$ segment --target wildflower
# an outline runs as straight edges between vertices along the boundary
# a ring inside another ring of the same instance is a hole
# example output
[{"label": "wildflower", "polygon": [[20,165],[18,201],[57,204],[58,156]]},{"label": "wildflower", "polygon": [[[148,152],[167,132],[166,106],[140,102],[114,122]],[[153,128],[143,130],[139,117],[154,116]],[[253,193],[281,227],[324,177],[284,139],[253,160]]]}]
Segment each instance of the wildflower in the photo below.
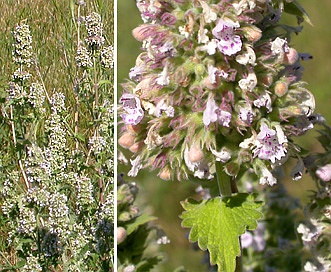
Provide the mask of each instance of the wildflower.
[{"label": "wildflower", "polygon": [[328,165],[325,165],[321,167],[316,170],[316,174],[322,181],[327,182],[331,180],[331,164],[326,164]]},{"label": "wildflower", "polygon": [[167,72],[167,66],[165,66],[163,70],[158,76],[157,81],[156,79],[157,84],[164,86],[168,85],[170,81],[169,80],[169,76]]},{"label": "wildflower", "polygon": [[216,161],[222,161],[220,162],[224,163],[228,161],[231,159],[231,154],[229,150],[227,148],[223,147],[219,152],[215,150],[211,149],[211,153],[216,157]]},{"label": "wildflower", "polygon": [[87,45],[93,50],[98,49],[104,44],[103,29],[103,25],[101,20],[101,16],[98,13],[94,12],[85,17],[85,23],[88,36],[86,40]]},{"label": "wildflower", "polygon": [[100,55],[101,59],[101,64],[106,68],[113,68],[114,64],[114,49],[112,45],[111,45],[107,47],[104,47],[101,51]]},{"label": "wildflower", "polygon": [[228,127],[231,120],[232,115],[229,111],[225,110],[223,110],[219,107],[217,106],[215,100],[211,97],[213,96],[209,96],[203,115],[203,122],[205,126],[207,126],[211,123],[218,121],[219,124],[223,126]]},{"label": "wildflower", "polygon": [[285,39],[282,39],[278,37],[272,42],[271,43],[271,50],[273,54],[278,55],[278,54],[282,55],[287,52],[289,52],[290,48],[288,47],[287,42]]},{"label": "wildflower", "polygon": [[272,111],[272,103],[270,95],[266,92],[265,93],[259,96],[259,98],[253,101],[254,106],[259,107],[257,108],[265,107],[269,113],[270,112]]},{"label": "wildflower", "polygon": [[75,60],[77,64],[78,67],[86,68],[90,68],[93,67],[93,64],[91,56],[89,51],[83,46],[79,46],[76,53]]},{"label": "wildflower", "polygon": [[217,19],[217,15],[210,7],[205,1],[201,0],[202,1],[199,1],[203,9],[203,13],[204,17],[206,23],[210,23],[216,20]]},{"label": "wildflower", "polygon": [[256,64],[256,56],[254,51],[252,47],[250,46],[246,46],[245,49],[246,49],[244,53],[236,56],[236,61],[241,64],[244,65],[251,64],[249,65],[255,66]]},{"label": "wildflower", "polygon": [[123,107],[124,109],[127,113],[121,115],[122,119],[123,119],[125,124],[136,125],[143,119],[144,113],[141,107],[139,98],[135,95],[131,94],[123,94],[121,98],[120,97],[120,102],[123,103]]},{"label": "wildflower", "polygon": [[310,247],[311,244],[318,240],[319,235],[320,236],[323,229],[323,226],[319,225],[316,221],[317,220],[309,220],[311,221],[307,221],[306,224],[302,223],[299,224],[297,228],[297,232],[303,235],[302,236],[301,238],[305,246]]},{"label": "wildflower", "polygon": [[254,72],[250,72],[247,76],[246,78],[242,79],[238,82],[239,86],[243,91],[247,91],[252,92],[256,86],[257,84],[257,78]]},{"label": "wildflower", "polygon": [[244,122],[247,125],[251,125],[253,121],[254,115],[254,114],[251,107],[248,105],[244,106],[240,106],[239,109],[239,116],[240,120]]},{"label": "wildflower", "polygon": [[241,239],[241,243],[243,248],[247,248],[251,246],[252,246],[254,250],[259,252],[264,250],[266,243],[266,242],[263,236],[264,234],[264,224],[260,223],[259,223],[257,228],[253,233],[248,231],[247,231],[240,237]]},{"label": "wildflower", "polygon": [[261,166],[260,170],[261,170],[259,183],[262,185],[269,184],[267,185],[272,186],[277,183],[277,180],[273,175],[267,168],[268,167],[263,167]]},{"label": "wildflower", "polygon": [[157,104],[155,108],[155,114],[158,118],[159,117],[161,116],[163,112],[169,117],[174,117],[175,111],[174,113],[174,109],[171,105],[170,107],[164,98],[157,103]]},{"label": "wildflower", "polygon": [[239,24],[234,22],[230,20],[226,21],[222,19],[219,19],[214,29],[213,27],[212,33],[218,40],[217,46],[221,53],[222,53],[229,56],[233,55],[240,51],[242,47],[242,42],[240,36],[234,34],[234,28],[239,27]]},{"label": "wildflower", "polygon": [[132,176],[133,177],[137,176],[137,175],[139,171],[142,167],[142,158],[139,156],[138,156],[133,160],[130,159],[130,160],[132,167],[130,171],[128,172],[128,176]]},{"label": "wildflower", "polygon": [[280,126],[278,125],[275,126],[276,130],[270,129],[266,123],[262,123],[260,128],[260,132],[258,135],[254,135],[250,138],[243,141],[239,146],[243,148],[248,148],[253,145],[253,150],[254,156],[264,160],[269,160],[273,163],[285,156],[287,151],[284,145],[287,141],[286,137]]},{"label": "wildflower", "polygon": [[240,0],[239,3],[233,3],[233,8],[234,6],[237,15],[239,15],[244,11],[248,10],[249,9],[254,9],[256,5],[256,1],[254,0]]},{"label": "wildflower", "polygon": [[45,91],[42,85],[38,82],[31,84],[29,93],[28,98],[28,102],[30,102],[34,108],[42,112],[44,111],[44,108],[42,107],[45,100]]},{"label": "wildflower", "polygon": [[14,31],[13,32],[15,42],[13,45],[14,49],[13,50],[13,58],[14,62],[20,65],[24,65],[28,67],[32,64],[32,56],[33,56],[31,43],[32,45],[32,38],[29,25],[23,24],[16,26]]},{"label": "wildflower", "polygon": [[283,144],[287,142],[287,140],[282,130],[279,126],[276,126],[276,131],[268,128],[268,126],[264,123],[261,124],[260,132],[257,136],[257,138],[260,143],[260,145],[255,149],[254,153],[255,157],[257,155],[260,159],[264,159],[266,160],[270,159],[273,164],[277,160],[279,160],[286,155],[286,150]]}]

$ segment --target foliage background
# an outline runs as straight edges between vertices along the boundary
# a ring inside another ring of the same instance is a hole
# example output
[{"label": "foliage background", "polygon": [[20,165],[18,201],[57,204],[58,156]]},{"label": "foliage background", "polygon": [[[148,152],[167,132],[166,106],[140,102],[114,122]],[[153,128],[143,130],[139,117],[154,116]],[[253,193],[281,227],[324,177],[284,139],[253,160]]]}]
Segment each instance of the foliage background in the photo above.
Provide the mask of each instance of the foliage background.
[{"label": "foliage background", "polygon": [[[171,271],[182,265],[189,271],[202,271],[206,268],[201,265],[202,252],[192,252],[192,246],[187,242],[186,231],[180,227],[180,220],[178,216],[183,210],[178,202],[194,194],[194,185],[188,182],[166,181],[157,180],[156,173],[142,172],[135,179],[140,189],[139,201],[146,206],[147,212],[158,217],[157,223],[163,228],[170,239],[171,243],[163,247],[166,253],[166,259],[162,266],[156,271]],[[303,78],[308,84],[308,89],[315,95],[316,103],[316,113],[323,114],[330,125],[331,121],[331,113],[330,109],[331,101],[330,89],[331,83],[331,35],[330,31],[331,19],[329,12],[331,5],[330,0],[319,0],[317,5],[316,1],[307,0],[299,0],[308,13],[314,26],[304,23],[303,32],[292,39],[290,45],[302,53],[308,52],[313,56],[313,60],[303,63],[305,69]],[[139,53],[141,44],[132,37],[131,30],[143,22],[133,0],[128,1],[118,1],[118,57],[118,83],[124,82],[130,69],[135,66],[135,60]],[[307,176],[300,181],[294,182],[286,179],[287,188],[292,195],[300,198],[304,201],[307,197],[307,189],[315,188]],[[321,148],[314,139],[316,132],[310,132],[299,140],[304,147],[317,151]],[[121,166],[119,171],[127,172],[129,168]],[[285,172],[288,175],[291,170],[289,165]],[[120,96],[121,88],[119,84],[118,90]]]}]

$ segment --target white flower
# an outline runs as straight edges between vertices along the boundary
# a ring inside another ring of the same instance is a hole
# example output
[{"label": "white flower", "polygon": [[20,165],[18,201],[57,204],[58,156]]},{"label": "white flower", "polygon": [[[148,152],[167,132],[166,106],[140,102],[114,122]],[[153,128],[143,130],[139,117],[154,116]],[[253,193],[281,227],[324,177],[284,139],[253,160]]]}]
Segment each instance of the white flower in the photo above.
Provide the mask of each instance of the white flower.
[{"label": "white flower", "polygon": [[[208,42],[209,41],[209,37],[206,35],[208,32],[208,30],[203,28],[199,30],[198,35],[198,42],[199,44],[203,43],[204,44]],[[215,53],[216,51],[216,45],[215,47]]]},{"label": "white flower", "polygon": [[250,105],[247,105],[247,106],[239,108],[239,117],[245,124],[249,125],[253,122],[254,114]]},{"label": "white flower", "polygon": [[187,145],[184,150],[184,160],[186,165],[190,171],[194,173],[194,176],[199,178],[200,179],[212,179],[214,175],[210,174],[210,168],[207,162],[202,160],[196,162],[192,162],[189,158],[189,149]]},{"label": "white flower", "polygon": [[282,56],[285,54],[283,53],[289,52],[289,48],[285,39],[282,39],[278,37],[272,42],[271,43],[271,50],[274,55],[276,55],[280,54]]},{"label": "white flower", "polygon": [[148,129],[146,140],[145,138],[144,142],[147,146],[147,149],[150,150],[154,149],[154,148],[163,144],[163,139],[155,129],[158,125],[157,123],[156,123],[152,125],[149,130]]},{"label": "white flower", "polygon": [[217,150],[210,149],[210,151],[211,151],[214,156],[215,154],[216,160],[217,161],[222,161],[220,162],[224,163],[231,159],[231,154],[224,146],[219,153],[218,151],[217,153]]},{"label": "white flower", "polygon": [[217,116],[216,111],[218,108],[214,99],[210,96],[209,97],[207,101],[206,108],[203,113],[203,122],[205,126],[208,126],[209,124],[217,121]]},{"label": "white flower", "polygon": [[316,174],[319,178],[325,182],[327,182],[331,180],[331,164],[328,164],[324,166],[319,168],[316,170]]},{"label": "white flower", "polygon": [[246,78],[242,79],[238,82],[239,86],[242,90],[252,92],[256,86],[257,84],[257,78],[254,72],[249,72],[248,76]]},{"label": "white flower", "polygon": [[210,23],[216,20],[217,19],[217,15],[210,7],[206,2],[201,0],[202,1],[199,1],[203,9],[203,13],[204,17],[206,23]]},{"label": "white flower", "polygon": [[132,176],[133,177],[137,176],[137,175],[139,171],[142,167],[142,158],[139,156],[138,156],[133,160],[130,159],[130,160],[132,167],[128,173],[128,176]]},{"label": "white flower", "polygon": [[174,108],[171,106],[170,106],[167,104],[165,99],[161,99],[157,104],[155,108],[155,109],[154,113],[156,117],[161,117],[163,112],[169,117],[174,117]]},{"label": "white flower", "polygon": [[156,80],[157,84],[164,86],[169,85],[170,81],[168,73],[168,70],[167,65],[166,65],[161,73],[159,74],[157,79]]},{"label": "white flower", "polygon": [[244,65],[250,64],[250,65],[254,66],[256,65],[255,60],[256,62],[256,56],[254,51],[251,46],[246,46],[246,50],[243,54],[236,56],[236,61],[241,64]]},{"label": "white flower", "polygon": [[206,44],[206,45],[201,48],[202,50],[207,52],[210,55],[214,55],[216,52],[217,45],[218,41],[215,39],[213,39]]},{"label": "white flower", "polygon": [[264,94],[260,95],[258,99],[254,100],[253,103],[255,106],[259,108],[264,107],[266,108],[268,112],[272,112],[272,108],[271,105],[272,103],[270,95],[266,92]]},{"label": "white flower", "polygon": [[186,26],[179,26],[179,33],[184,36],[186,37],[184,38],[188,38],[190,34],[187,30]]},{"label": "white flower", "polygon": [[235,9],[236,14],[239,15],[244,11],[250,9],[254,9],[256,5],[255,0],[242,0],[238,3],[233,3],[233,6]]},{"label": "white flower", "polygon": [[269,184],[267,185],[272,186],[277,183],[277,180],[272,174],[266,167],[261,167],[261,173],[262,175],[259,181],[260,184],[262,185]]}]

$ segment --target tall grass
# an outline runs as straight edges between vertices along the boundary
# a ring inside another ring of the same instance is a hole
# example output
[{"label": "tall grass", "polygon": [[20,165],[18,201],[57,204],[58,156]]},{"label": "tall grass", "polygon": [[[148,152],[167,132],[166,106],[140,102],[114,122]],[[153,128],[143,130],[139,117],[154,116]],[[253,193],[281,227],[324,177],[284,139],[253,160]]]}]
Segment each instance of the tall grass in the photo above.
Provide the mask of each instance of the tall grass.
[{"label": "tall grass", "polygon": [[[113,269],[113,242],[114,198],[113,189],[114,161],[113,70],[113,1],[44,1],[40,0],[12,1],[8,0],[1,5],[0,57],[0,90],[2,114],[0,118],[1,167],[0,176],[1,193],[0,230],[1,234],[0,251],[0,266],[2,271],[93,271]],[[31,52],[31,59],[21,62],[20,49],[22,45],[21,35],[25,37],[33,36],[30,48],[30,38],[23,49]],[[84,48],[90,65],[82,63],[79,49]],[[14,76],[18,71],[27,77]]]}]

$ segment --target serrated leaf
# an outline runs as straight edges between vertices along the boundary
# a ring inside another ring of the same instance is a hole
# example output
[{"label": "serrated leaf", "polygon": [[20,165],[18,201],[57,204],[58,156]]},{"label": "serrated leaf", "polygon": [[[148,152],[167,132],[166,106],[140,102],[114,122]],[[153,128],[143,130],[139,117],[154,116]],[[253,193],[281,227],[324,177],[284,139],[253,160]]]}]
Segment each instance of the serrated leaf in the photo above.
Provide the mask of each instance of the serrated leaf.
[{"label": "serrated leaf", "polygon": [[226,197],[218,197],[207,200],[197,201],[190,199],[180,203],[185,210],[181,216],[182,220],[182,227],[191,228],[189,239],[192,242],[198,242],[199,247],[203,250],[209,249],[210,255],[210,261],[212,265],[218,264],[218,271],[223,271],[230,272],[235,271],[236,261],[236,257],[241,255],[240,249],[239,236],[243,234],[247,229],[252,230],[257,227],[257,220],[263,216],[257,209],[262,205],[254,201],[254,196],[242,193]]},{"label": "serrated leaf", "polygon": [[307,13],[303,7],[296,1],[292,1],[294,2],[286,3],[285,5],[285,9],[284,7],[285,12],[299,17],[303,19],[309,24],[313,26],[313,25]]},{"label": "serrated leaf", "polygon": [[157,219],[157,217],[150,216],[147,214],[144,213],[138,217],[135,218],[129,221],[126,225],[126,229],[127,235],[129,235],[136,229],[141,225],[142,225],[149,222]]}]

